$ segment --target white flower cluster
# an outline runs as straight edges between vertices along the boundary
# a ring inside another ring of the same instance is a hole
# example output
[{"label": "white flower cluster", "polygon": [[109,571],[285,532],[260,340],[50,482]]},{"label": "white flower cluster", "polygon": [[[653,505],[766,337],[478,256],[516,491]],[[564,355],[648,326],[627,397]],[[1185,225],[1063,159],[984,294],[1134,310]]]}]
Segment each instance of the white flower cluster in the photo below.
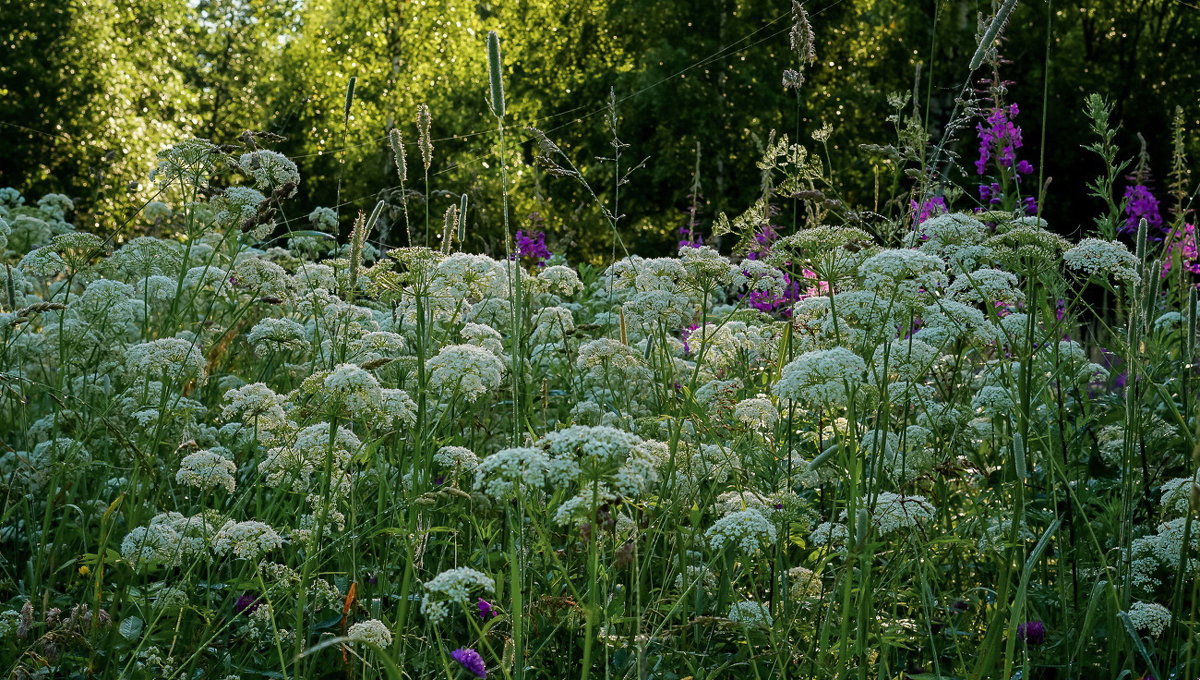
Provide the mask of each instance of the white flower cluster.
[{"label": "white flower cluster", "polygon": [[860,357],[842,346],[826,350],[814,350],[801,355],[783,367],[780,379],[773,387],[773,393],[780,398],[803,402],[815,407],[832,408],[846,405],[848,398],[848,387],[860,380],[866,369],[866,362]]},{"label": "white flower cluster", "polygon": [[1135,629],[1139,631],[1145,631],[1150,637],[1159,638],[1166,630],[1172,620],[1172,615],[1169,609],[1161,604],[1141,602],[1139,601],[1132,604],[1126,614]]},{"label": "white flower cluster", "polygon": [[756,601],[745,600],[731,605],[726,618],[732,622],[747,626],[760,627],[769,627],[773,625],[774,620],[767,605]]},{"label": "white flower cluster", "polygon": [[1085,238],[1063,254],[1063,260],[1069,268],[1086,273],[1091,276],[1109,276],[1128,283],[1138,283],[1141,277],[1138,273],[1138,260],[1124,245],[1116,241],[1106,241],[1094,238]]},{"label": "white flower cluster", "polygon": [[734,407],[733,413],[734,418],[750,427],[766,430],[773,428],[780,419],[780,412],[771,401],[764,397],[756,397],[739,401]]},{"label": "white flower cluster", "polygon": [[480,466],[480,460],[474,452],[467,448],[459,446],[443,446],[436,451],[433,456],[433,462],[441,468],[457,473],[464,472],[472,472]]},{"label": "white flower cluster", "polygon": [[279,192],[279,199],[291,198],[296,192],[300,178],[296,164],[281,153],[268,150],[257,150],[240,155],[238,164],[242,170],[254,178],[255,184],[267,192]]},{"label": "white flower cluster", "polygon": [[208,450],[202,450],[191,453],[183,458],[175,477],[178,483],[201,489],[223,488],[229,493],[233,493],[236,485],[235,477],[236,465],[228,456],[228,450],[217,448]]},{"label": "white flower cluster", "polygon": [[155,377],[166,376],[179,381],[184,381],[194,378],[203,379],[206,374],[206,359],[194,341],[178,338],[165,338],[131,346],[125,353],[125,366],[128,373],[136,378],[148,380]]},{"label": "white flower cluster", "polygon": [[462,397],[471,402],[475,401],[484,394],[501,384],[505,370],[504,362],[493,353],[484,348],[468,344],[444,346],[438,354],[426,361],[430,385],[440,390],[457,390]]},{"label": "white flower cluster", "polygon": [[[888,492],[880,492],[870,517],[882,537],[899,530],[916,528],[930,523],[936,515],[936,509],[922,496],[905,496]],[[864,507],[869,505],[870,498],[865,496],[862,500]]]},{"label": "white flower cluster", "polygon": [[257,356],[266,357],[273,352],[277,352],[285,354],[304,354],[310,350],[310,346],[307,329],[301,324],[291,319],[266,317],[259,321],[248,333],[247,340],[254,348]]},{"label": "white flower cluster", "polygon": [[544,452],[539,448],[518,447],[500,450],[484,458],[476,469],[475,488],[491,498],[499,500],[513,496],[518,488],[529,490],[540,489],[545,483],[549,460]]},{"label": "white flower cluster", "polygon": [[494,593],[496,581],[481,572],[467,567],[459,567],[441,572],[424,584],[425,590],[421,603],[421,612],[435,625],[451,616],[450,605],[469,606],[471,596],[481,593]]},{"label": "white flower cluster", "polygon": [[220,528],[213,540],[213,551],[219,555],[232,555],[240,559],[256,560],[265,553],[282,545],[282,537],[269,525],[256,521],[235,522],[231,520]]},{"label": "white flower cluster", "polygon": [[392,634],[386,625],[378,619],[371,619],[350,625],[345,635],[353,642],[367,643],[384,649],[392,643]]},{"label": "white flower cluster", "polygon": [[720,551],[731,546],[746,554],[754,554],[769,547],[775,543],[777,536],[777,530],[773,523],[758,510],[754,508],[727,514],[717,520],[704,534],[712,550]]},{"label": "white flower cluster", "polygon": [[648,448],[642,447],[643,441],[640,437],[612,427],[575,425],[545,435],[538,443],[548,454],[547,480],[556,485],[576,483],[602,482],[611,486],[617,493],[628,496],[636,496],[644,492],[657,480],[656,459]]}]

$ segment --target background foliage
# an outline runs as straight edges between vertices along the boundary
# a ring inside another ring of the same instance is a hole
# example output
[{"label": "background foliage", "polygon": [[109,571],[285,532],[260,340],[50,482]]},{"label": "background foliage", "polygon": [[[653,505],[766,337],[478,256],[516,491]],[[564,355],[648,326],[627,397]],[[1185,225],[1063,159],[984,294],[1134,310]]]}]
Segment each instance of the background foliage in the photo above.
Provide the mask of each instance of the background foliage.
[{"label": "background foliage", "polygon": [[[565,150],[610,206],[618,170],[598,159],[613,154],[604,103],[613,94],[625,168],[649,158],[620,190],[621,223],[639,252],[661,252],[686,221],[697,168],[702,231],[719,211],[740,212],[758,195],[757,149],[772,128],[805,139],[827,123],[834,129],[826,147],[838,192],[851,204],[871,205],[880,161],[870,161],[856,145],[863,140],[890,142],[888,93],[912,92],[935,139],[959,91],[976,39],[977,16],[993,12],[991,0],[811,0],[806,3],[816,33],[818,58],[799,93],[782,89],[780,74],[796,62],[788,46],[790,4],[776,0],[535,0],[464,3],[447,0],[318,0],[291,3],[266,0],[32,0],[0,8],[0,129],[0,182],[30,195],[62,191],[77,200],[80,227],[118,230],[152,194],[146,176],[153,153],[187,135],[232,144],[247,129],[284,135],[274,148],[296,158],[302,169],[301,205],[338,206],[343,225],[396,182],[386,142],[387,129],[397,125],[412,145],[416,104],[429,103],[436,142],[429,185],[434,220],[463,193],[470,194],[468,248],[489,247],[500,237],[494,130],[486,105],[485,33],[495,29],[503,36],[511,134],[520,144],[514,173],[514,213],[522,225],[546,229],[552,243],[581,254],[599,254],[608,242],[604,220],[576,182],[555,181],[534,167],[525,125],[538,125]],[[1075,232],[1092,206],[1082,184],[1099,170],[1079,152],[1088,132],[1081,105],[1085,93],[1098,92],[1115,102],[1123,149],[1138,149],[1135,133],[1143,131],[1154,176],[1168,173],[1170,117],[1176,105],[1185,107],[1185,127],[1196,128],[1195,92],[1200,88],[1200,10],[1173,0],[1055,2],[1032,0],[1017,4],[1003,51],[1010,100],[1020,102],[1028,158],[1043,160],[1057,198],[1045,215],[1058,230]],[[356,77],[354,103],[344,119],[347,82]],[[408,189],[428,193],[420,176]],[[422,171],[415,147],[409,165]]]}]

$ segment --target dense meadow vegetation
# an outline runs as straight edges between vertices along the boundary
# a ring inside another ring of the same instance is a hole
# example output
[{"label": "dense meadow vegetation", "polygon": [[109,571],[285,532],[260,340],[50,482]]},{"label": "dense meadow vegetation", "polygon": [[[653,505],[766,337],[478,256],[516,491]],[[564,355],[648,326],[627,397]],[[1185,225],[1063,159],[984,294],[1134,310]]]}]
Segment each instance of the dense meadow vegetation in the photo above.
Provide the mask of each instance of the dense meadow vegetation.
[{"label": "dense meadow vegetation", "polygon": [[[1162,134],[1172,162],[1156,184],[1147,151],[1124,148],[1113,102],[1097,93],[1080,99],[1091,174],[1075,225],[1049,224],[1045,206],[1056,200],[1023,136],[1034,127],[1012,95],[998,48],[1016,0],[1007,0],[981,23],[974,52],[952,66],[966,82],[933,131],[919,96],[888,95],[890,138],[856,140],[888,169],[859,203],[839,188],[825,125],[803,137],[762,129],[749,198],[736,210],[698,219],[699,192],[666,257],[644,252],[619,200],[644,164],[622,139],[619,96],[600,104],[612,167],[600,180],[547,132],[514,124],[500,35],[478,39],[481,88],[473,105],[490,120],[493,238],[475,239],[471,194],[444,191],[434,212],[429,176],[437,150],[427,105],[386,133],[390,189],[362,210],[305,204],[304,175],[273,132],[246,132],[235,140],[179,139],[145,161],[145,201],[94,230],[74,223],[75,197],[0,188],[0,670],[11,678],[195,679],[310,678],[803,678],[1177,678],[1200,678],[1200,308],[1187,116],[1177,109]],[[525,143],[544,181],[574,186],[591,229],[585,258],[512,218]],[[809,12],[792,2],[782,86],[803,93],[816,44]],[[345,164],[330,176],[335,197],[357,169]],[[348,124],[357,100],[352,79],[338,110]],[[483,254],[463,244],[493,242]]]}]

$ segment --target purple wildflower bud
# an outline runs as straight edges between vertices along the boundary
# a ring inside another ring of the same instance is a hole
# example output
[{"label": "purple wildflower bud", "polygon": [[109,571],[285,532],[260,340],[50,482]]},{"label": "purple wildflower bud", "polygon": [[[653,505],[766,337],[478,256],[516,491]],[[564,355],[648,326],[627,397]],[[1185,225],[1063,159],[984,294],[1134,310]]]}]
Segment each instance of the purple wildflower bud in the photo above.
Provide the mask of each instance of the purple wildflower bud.
[{"label": "purple wildflower bud", "polygon": [[[943,196],[933,196],[925,199],[919,204],[915,201],[910,201],[910,209],[916,220],[916,224],[921,224],[931,217],[948,212],[948,207]],[[929,238],[923,235],[922,240]]]},{"label": "purple wildflower bud", "polygon": [[236,599],[233,608],[235,613],[240,614],[244,613],[249,614],[253,612],[261,605],[257,596],[249,593],[244,593]]},{"label": "purple wildflower bud", "polygon": [[442,486],[445,482],[445,475],[439,475],[434,478],[433,483],[436,486]]},{"label": "purple wildflower bud", "polygon": [[1019,639],[1030,645],[1039,645],[1044,643],[1046,635],[1046,628],[1044,623],[1039,621],[1028,621],[1018,625],[1016,633]]},{"label": "purple wildflower bud", "polygon": [[498,614],[489,602],[482,598],[478,598],[477,606],[478,610],[478,614],[481,619],[488,619],[497,616]]},{"label": "purple wildflower bud", "polygon": [[513,257],[532,258],[537,266],[543,266],[552,255],[545,242],[545,233],[540,231],[528,234],[522,230],[518,230],[515,235],[517,251]]},{"label": "purple wildflower bud", "polygon": [[471,648],[460,648],[451,652],[450,656],[462,666],[463,668],[477,677],[482,679],[487,677],[487,672],[482,657],[478,652]]}]

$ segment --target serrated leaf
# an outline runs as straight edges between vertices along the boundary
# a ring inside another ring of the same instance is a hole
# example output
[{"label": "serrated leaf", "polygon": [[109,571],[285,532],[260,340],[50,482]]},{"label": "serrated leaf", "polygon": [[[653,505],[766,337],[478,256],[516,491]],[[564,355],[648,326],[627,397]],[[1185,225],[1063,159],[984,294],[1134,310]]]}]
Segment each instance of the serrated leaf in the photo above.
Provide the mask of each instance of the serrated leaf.
[{"label": "serrated leaf", "polygon": [[136,616],[132,616],[122,620],[118,628],[120,635],[129,640],[134,640],[140,635],[144,628],[144,624],[143,620]]}]

